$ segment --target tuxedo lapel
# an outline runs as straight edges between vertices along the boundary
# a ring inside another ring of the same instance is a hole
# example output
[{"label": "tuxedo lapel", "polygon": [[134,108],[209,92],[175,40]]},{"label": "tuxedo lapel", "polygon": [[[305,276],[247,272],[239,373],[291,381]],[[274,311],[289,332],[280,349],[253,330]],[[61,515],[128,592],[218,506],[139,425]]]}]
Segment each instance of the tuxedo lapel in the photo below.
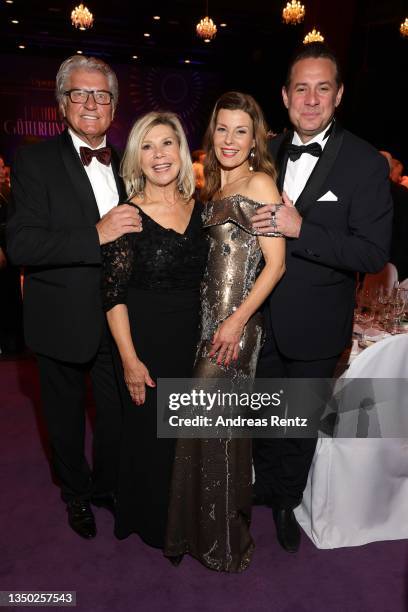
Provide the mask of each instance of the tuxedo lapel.
[{"label": "tuxedo lapel", "polygon": [[314,205],[318,196],[322,186],[334,164],[343,141],[343,130],[336,120],[334,124],[332,132],[323,150],[322,154],[314,168],[302,192],[296,202],[296,208],[304,218],[307,214],[308,210]]},{"label": "tuxedo lapel", "polygon": [[120,164],[120,160],[118,155],[115,149],[111,147],[112,152],[111,163],[112,168],[117,188],[119,197],[119,202],[123,202],[127,200],[127,196],[124,184],[119,174]]},{"label": "tuxedo lapel", "polygon": [[276,169],[278,173],[277,180],[277,186],[280,193],[282,193],[284,184],[284,180],[288,159],[287,148],[287,144],[291,142],[293,135],[293,130],[289,130],[283,135],[282,139],[274,156]]},{"label": "tuxedo lapel", "polygon": [[100,218],[98,207],[92,187],[83,165],[75,149],[68,131],[62,133],[60,142],[62,159],[69,177],[71,181],[73,189],[76,193],[83,212],[88,221],[92,224],[96,224]]}]

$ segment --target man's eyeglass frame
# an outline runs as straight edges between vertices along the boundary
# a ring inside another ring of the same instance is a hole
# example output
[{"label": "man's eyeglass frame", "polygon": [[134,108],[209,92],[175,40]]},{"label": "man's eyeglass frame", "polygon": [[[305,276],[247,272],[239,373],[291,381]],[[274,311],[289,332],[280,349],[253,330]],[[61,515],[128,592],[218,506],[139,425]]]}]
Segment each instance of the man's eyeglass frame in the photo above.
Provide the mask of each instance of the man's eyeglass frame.
[{"label": "man's eyeglass frame", "polygon": [[[74,88],[63,92],[65,96],[69,97],[70,101],[75,104],[86,104],[88,101],[90,95],[92,95],[96,104],[107,105],[111,104],[113,98],[113,94],[109,91],[105,90],[89,90]],[[86,94],[86,99],[82,100],[72,100],[72,92],[79,92],[82,94]],[[96,97],[98,93],[108,94],[110,99],[106,102],[102,102],[98,101]]]}]

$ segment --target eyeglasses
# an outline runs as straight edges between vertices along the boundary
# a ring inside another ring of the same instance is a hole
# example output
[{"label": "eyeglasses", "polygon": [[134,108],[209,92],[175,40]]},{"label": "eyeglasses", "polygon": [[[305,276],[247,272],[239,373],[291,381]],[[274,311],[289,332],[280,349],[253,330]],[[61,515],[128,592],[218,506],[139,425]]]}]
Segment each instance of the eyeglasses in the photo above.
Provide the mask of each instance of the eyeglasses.
[{"label": "eyeglasses", "polygon": [[92,95],[96,103],[102,105],[109,105],[113,98],[113,94],[108,91],[102,90],[94,91],[96,90],[72,89],[71,90],[65,91],[64,95],[68,96],[72,103],[83,104],[87,103],[90,95]]}]

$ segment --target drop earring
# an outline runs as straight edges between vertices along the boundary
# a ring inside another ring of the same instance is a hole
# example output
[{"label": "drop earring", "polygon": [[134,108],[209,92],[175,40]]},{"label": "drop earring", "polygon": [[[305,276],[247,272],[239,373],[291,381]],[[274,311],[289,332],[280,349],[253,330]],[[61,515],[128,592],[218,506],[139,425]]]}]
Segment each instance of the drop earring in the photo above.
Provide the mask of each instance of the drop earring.
[{"label": "drop earring", "polygon": [[254,166],[253,168],[254,163],[255,153],[255,148],[252,148],[249,154],[249,171],[252,172],[254,171]]}]

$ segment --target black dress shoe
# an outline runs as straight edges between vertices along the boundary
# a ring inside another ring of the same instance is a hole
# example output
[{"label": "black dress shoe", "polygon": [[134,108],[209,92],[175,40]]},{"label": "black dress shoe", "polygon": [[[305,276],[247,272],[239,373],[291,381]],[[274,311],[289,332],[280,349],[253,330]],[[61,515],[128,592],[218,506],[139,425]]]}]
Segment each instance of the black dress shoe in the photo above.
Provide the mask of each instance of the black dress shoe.
[{"label": "black dress shoe", "polygon": [[277,534],[277,538],[282,548],[288,552],[297,552],[299,548],[301,539],[300,528],[296,520],[293,510],[291,509],[280,508],[280,509],[273,510],[273,517],[275,522]]},{"label": "black dress shoe", "polygon": [[95,497],[91,499],[91,502],[94,506],[103,508],[107,510],[115,517],[116,509],[116,505],[117,501],[115,496],[112,494],[101,497]]},{"label": "black dress shoe", "polygon": [[69,524],[74,531],[83,538],[90,539],[96,537],[96,526],[94,516],[88,501],[80,500],[73,500],[67,504],[68,520]]}]

